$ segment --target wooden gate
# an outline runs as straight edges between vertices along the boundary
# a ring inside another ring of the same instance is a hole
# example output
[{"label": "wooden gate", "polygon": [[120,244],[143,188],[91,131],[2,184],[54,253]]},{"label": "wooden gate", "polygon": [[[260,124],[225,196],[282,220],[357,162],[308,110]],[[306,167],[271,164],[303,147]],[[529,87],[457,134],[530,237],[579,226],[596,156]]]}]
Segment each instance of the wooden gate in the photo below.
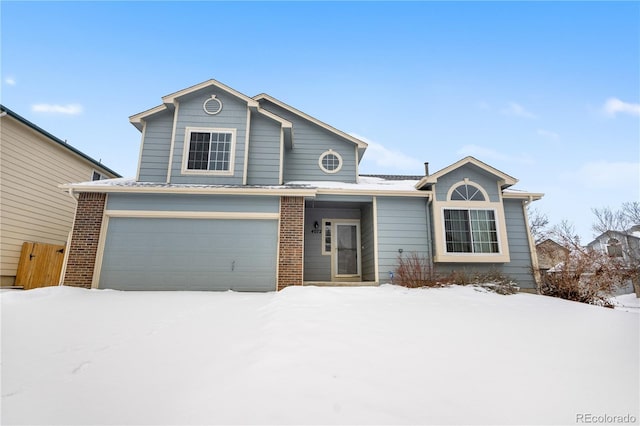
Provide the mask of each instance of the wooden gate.
[{"label": "wooden gate", "polygon": [[21,286],[26,290],[41,287],[58,285],[64,260],[64,254],[65,246],[33,242],[24,242],[22,248],[16,276],[15,286]]}]

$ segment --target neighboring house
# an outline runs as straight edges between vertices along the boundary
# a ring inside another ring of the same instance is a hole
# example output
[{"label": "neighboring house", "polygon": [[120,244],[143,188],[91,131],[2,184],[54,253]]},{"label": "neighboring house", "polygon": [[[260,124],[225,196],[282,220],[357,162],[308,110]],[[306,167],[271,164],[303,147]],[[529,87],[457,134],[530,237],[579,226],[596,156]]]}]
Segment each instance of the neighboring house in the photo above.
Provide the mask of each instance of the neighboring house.
[{"label": "neighboring house", "polygon": [[64,185],[79,201],[64,283],[71,286],[140,290],[219,290],[270,291],[294,285],[353,283],[379,284],[389,282],[399,255],[415,252],[428,259],[439,274],[496,270],[513,277],[523,290],[536,291],[532,270],[536,265],[535,247],[527,225],[525,206],[543,195],[510,190],[518,180],[470,156],[435,173],[422,176],[359,176],[358,168],[368,144],[334,128],[264,93],[251,98],[213,79],[161,98],[163,104],[129,118],[132,124],[143,133],[137,178]]},{"label": "neighboring house", "polygon": [[[622,260],[623,264],[630,268],[636,268],[640,267],[640,235],[639,226],[637,225],[632,228],[624,232],[612,230],[607,231],[599,235],[587,245],[587,248],[608,254],[610,256]],[[633,283],[630,281],[622,288],[618,290],[617,295],[630,293],[634,291]]]},{"label": "neighboring house", "polygon": [[60,245],[65,245],[72,228],[76,203],[68,194],[60,191],[59,185],[73,181],[120,177],[115,172],[7,108],[0,105],[0,231],[1,237],[0,284],[5,287],[14,285],[21,248],[24,242],[39,242]]},{"label": "neighboring house", "polygon": [[568,258],[570,251],[567,247],[565,247],[551,239],[547,239],[536,245],[536,249],[538,261],[538,266],[541,272],[545,272],[557,265],[563,262]]},{"label": "neighboring house", "polygon": [[633,228],[625,232],[610,230],[599,235],[586,246],[590,249],[593,249],[607,254],[612,257],[621,258],[625,264],[638,263],[640,259],[640,233]]}]

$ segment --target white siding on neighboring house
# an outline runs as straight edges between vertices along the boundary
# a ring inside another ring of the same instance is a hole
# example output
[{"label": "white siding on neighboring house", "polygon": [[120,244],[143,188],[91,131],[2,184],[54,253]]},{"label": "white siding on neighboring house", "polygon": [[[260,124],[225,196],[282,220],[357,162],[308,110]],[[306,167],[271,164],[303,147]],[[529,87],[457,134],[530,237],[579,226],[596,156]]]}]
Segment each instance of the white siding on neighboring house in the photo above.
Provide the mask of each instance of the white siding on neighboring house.
[{"label": "white siding on neighboring house", "polygon": [[103,169],[11,116],[7,114],[0,118],[0,272],[2,285],[12,285],[15,277],[22,244],[26,241],[31,241],[62,245],[66,243],[74,219],[75,201],[57,186],[61,184],[91,180],[94,170],[107,177],[115,176],[107,170]]}]

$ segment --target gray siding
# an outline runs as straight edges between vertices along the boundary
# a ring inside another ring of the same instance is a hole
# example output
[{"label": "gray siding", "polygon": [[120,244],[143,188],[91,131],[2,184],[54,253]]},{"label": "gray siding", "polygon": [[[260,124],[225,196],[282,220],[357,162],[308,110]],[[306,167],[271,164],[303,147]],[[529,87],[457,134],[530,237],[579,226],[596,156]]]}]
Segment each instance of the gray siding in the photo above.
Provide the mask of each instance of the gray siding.
[{"label": "gray siding", "polygon": [[467,164],[457,169],[456,169],[445,175],[440,177],[435,185],[435,193],[437,201],[446,201],[447,194],[452,185],[463,180],[464,178],[468,178],[473,183],[479,184],[489,195],[490,201],[495,202],[499,201],[499,192],[496,177],[471,164]]},{"label": "gray siding", "polygon": [[111,218],[109,222],[99,284],[99,288],[126,290],[210,290],[275,291],[276,279],[278,220],[213,220],[189,219]]},{"label": "gray siding", "polygon": [[436,270],[439,275],[448,275],[455,271],[471,275],[475,273],[500,272],[513,280],[523,289],[536,289],[536,285],[532,272],[532,263],[531,256],[527,234],[526,224],[521,200],[504,200],[504,207],[510,258],[510,263],[490,263],[484,264],[462,263],[454,264],[442,263],[436,264]]},{"label": "gray siding", "polygon": [[168,169],[171,140],[173,125],[173,111],[165,111],[147,119],[139,168],[139,181],[146,182],[166,182]]},{"label": "gray siding", "polygon": [[249,153],[247,183],[250,185],[276,185],[280,184],[280,153],[281,149],[280,142],[280,124],[273,121],[257,113],[253,113],[251,117]]},{"label": "gray siding", "polygon": [[305,231],[304,252],[304,281],[331,281],[331,255],[322,255],[322,233],[311,233],[315,221],[318,221],[321,226],[323,218],[329,219],[360,219],[361,213],[359,208],[354,209],[342,208],[338,209],[318,208],[307,208],[305,211]]},{"label": "gray siding", "polygon": [[[305,120],[294,114],[267,101],[261,101],[262,107],[293,123],[294,146],[292,150],[285,150],[284,160],[285,164],[284,177],[285,182],[304,180],[316,180],[350,182],[356,182],[356,160],[355,145],[316,125]],[[338,173],[330,174],[325,173],[319,168],[318,161],[321,154],[330,149],[339,153],[343,160],[342,168]]]},{"label": "gray siding", "polygon": [[[180,99],[173,156],[171,183],[218,184],[242,184],[244,165],[244,160],[247,114],[247,107],[246,103],[218,89],[209,88],[205,91],[198,92]],[[233,176],[209,176],[185,175],[181,174],[186,127],[225,128],[236,129],[235,150],[235,167]],[[214,94],[223,104],[221,112],[215,115],[209,115],[204,112],[203,107],[204,102]]]},{"label": "gray siding", "polygon": [[246,212],[279,213],[279,197],[247,196],[219,195],[148,194],[113,194],[109,195],[107,201],[107,210],[133,210],[166,211],[198,211],[221,212]]},{"label": "gray siding", "polygon": [[379,279],[381,283],[389,282],[389,272],[396,270],[398,257],[400,248],[405,253],[416,252],[421,256],[427,256],[428,250],[427,246],[428,242],[426,207],[427,200],[422,198],[382,197],[377,197],[378,248],[379,264]]},{"label": "gray siding", "polygon": [[504,200],[504,208],[510,254],[510,263],[504,265],[503,272],[517,282],[521,287],[531,289],[537,288],[532,273],[532,262],[528,236],[528,232],[523,209],[522,200]]}]

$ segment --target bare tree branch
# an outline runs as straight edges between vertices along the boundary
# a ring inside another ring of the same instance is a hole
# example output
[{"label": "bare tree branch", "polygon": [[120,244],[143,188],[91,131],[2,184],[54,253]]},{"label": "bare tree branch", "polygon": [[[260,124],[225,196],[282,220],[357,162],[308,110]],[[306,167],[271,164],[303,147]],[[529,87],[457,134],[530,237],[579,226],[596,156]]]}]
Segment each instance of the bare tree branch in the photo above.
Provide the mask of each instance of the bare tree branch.
[{"label": "bare tree branch", "polygon": [[608,207],[602,208],[593,208],[592,211],[596,218],[592,228],[596,233],[601,234],[610,231],[619,231],[624,232],[629,226],[630,221],[626,215],[621,210],[615,210],[615,211]]},{"label": "bare tree branch", "polygon": [[549,231],[548,227],[549,223],[549,219],[547,215],[539,211],[535,208],[529,207],[527,213],[528,211],[528,219],[531,233],[533,237],[536,244],[538,244],[543,241],[549,237]]},{"label": "bare tree branch", "polygon": [[640,202],[635,201],[633,202],[626,202],[622,204],[622,213],[626,218],[631,225],[640,225]]}]

